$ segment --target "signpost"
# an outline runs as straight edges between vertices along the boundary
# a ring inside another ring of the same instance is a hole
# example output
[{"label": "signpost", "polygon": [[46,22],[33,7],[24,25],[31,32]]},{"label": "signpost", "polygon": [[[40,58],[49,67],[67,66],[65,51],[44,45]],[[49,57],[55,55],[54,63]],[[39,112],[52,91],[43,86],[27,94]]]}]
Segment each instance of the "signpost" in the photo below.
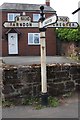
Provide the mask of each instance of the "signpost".
[{"label": "signpost", "polygon": [[3,26],[4,24],[4,27],[11,27],[15,28],[16,27],[31,27],[32,25],[31,18],[29,16],[24,15],[20,16],[16,16],[15,18],[15,21],[12,21],[4,22]]},{"label": "signpost", "polygon": [[39,25],[40,37],[40,41],[41,55],[41,91],[42,105],[47,105],[48,104],[48,100],[47,87],[47,82],[46,67],[46,50],[45,35],[46,28],[49,24],[50,25],[54,23],[56,23],[57,19],[57,15],[54,15],[46,19],[44,17],[44,12],[43,14],[44,6],[42,6],[40,7],[41,13],[41,17],[39,21]]},{"label": "signpost", "polygon": [[[57,16],[55,13],[53,16],[46,18],[48,19],[43,20],[42,27],[41,25],[42,29],[44,27],[48,28],[46,27],[60,28],[77,28],[78,27],[78,23],[76,22],[69,22],[69,18],[66,16]],[[25,28],[31,27],[35,28],[33,27],[38,27],[38,23],[32,22],[30,17],[25,15],[21,15],[23,16],[16,16],[15,21],[7,21],[3,23],[3,26],[6,28]]]},{"label": "signpost", "polygon": [[78,23],[74,22],[69,22],[69,18],[67,17],[57,17],[57,15],[55,14],[52,16],[46,19],[44,18],[44,14],[43,9],[44,11],[44,6],[41,6],[40,8],[41,12],[40,10],[41,16],[41,18],[39,20],[39,25],[40,37],[40,41],[41,55],[41,93],[42,105],[47,105],[48,103],[48,99],[47,86],[47,82],[46,67],[46,49],[45,36],[45,32],[47,27],[59,28],[63,27],[63,28],[67,27],[65,28],[77,28],[78,27]]},{"label": "signpost", "polygon": [[69,22],[69,18],[66,16],[58,16],[58,21],[61,22]]},{"label": "signpost", "polygon": [[43,21],[43,26],[41,27],[46,27],[52,24],[57,22],[57,15],[55,13],[53,16],[49,17]]},{"label": "signpost", "polygon": [[57,21],[56,23],[49,26],[47,27],[60,28],[76,28],[80,25],[76,22],[61,22]]}]

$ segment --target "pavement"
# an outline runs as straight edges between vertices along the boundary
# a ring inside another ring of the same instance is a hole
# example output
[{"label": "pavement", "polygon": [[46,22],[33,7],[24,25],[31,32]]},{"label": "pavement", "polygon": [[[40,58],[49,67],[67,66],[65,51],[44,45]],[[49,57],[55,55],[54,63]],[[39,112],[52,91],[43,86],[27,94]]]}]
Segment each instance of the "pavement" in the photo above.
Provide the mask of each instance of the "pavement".
[{"label": "pavement", "polygon": [[[0,62],[2,58],[2,61],[7,64],[16,65],[27,65],[36,64],[40,64],[40,60],[41,62],[40,57],[41,56],[15,56],[11,57],[4,57],[0,58]],[[46,64],[60,63],[77,63],[78,61],[73,60],[69,58],[62,56],[47,56],[46,59]]]},{"label": "pavement", "polygon": [[1,120],[2,116],[2,107],[0,105],[0,120]]},{"label": "pavement", "polygon": [[7,108],[7,107],[2,109],[2,117],[5,118],[79,118],[79,105],[78,94],[74,94],[74,95],[64,100],[62,104],[57,107],[46,107],[39,110],[34,109],[34,107],[30,106],[18,106]]}]

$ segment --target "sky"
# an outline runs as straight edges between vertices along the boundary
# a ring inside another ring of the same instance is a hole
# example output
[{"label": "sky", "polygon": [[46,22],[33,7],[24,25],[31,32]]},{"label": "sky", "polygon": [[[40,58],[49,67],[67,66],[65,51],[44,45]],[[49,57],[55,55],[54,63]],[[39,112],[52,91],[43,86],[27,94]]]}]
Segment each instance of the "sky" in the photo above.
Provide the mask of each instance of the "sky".
[{"label": "sky", "polygon": [[[72,12],[78,8],[78,3],[80,0],[50,0],[50,6],[56,11],[58,16],[68,16],[69,17],[71,22],[78,22],[78,13],[77,13],[73,15],[72,16]],[[4,2],[17,3],[22,3],[37,4],[44,4],[45,2],[45,0],[0,0],[0,5],[4,3]]]}]

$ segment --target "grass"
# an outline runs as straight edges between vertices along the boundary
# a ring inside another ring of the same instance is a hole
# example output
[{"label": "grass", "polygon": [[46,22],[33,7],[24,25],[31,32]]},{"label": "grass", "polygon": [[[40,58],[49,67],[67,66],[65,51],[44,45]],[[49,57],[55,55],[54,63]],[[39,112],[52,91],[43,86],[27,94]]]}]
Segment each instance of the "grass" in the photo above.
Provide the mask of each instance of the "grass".
[{"label": "grass", "polygon": [[57,98],[50,96],[48,98],[48,103],[50,107],[57,107],[59,104],[59,100]]},{"label": "grass", "polygon": [[9,107],[13,105],[14,104],[10,101],[7,100],[3,101],[2,102],[2,106],[5,107]]},{"label": "grass", "polygon": [[[44,108],[45,107],[57,107],[59,104],[59,100],[56,98],[49,96],[48,99],[48,105],[47,106],[43,106],[41,103],[41,98],[24,98],[22,99],[22,103],[18,104],[21,105],[29,106],[28,105],[35,107],[33,108],[37,110]],[[6,100],[7,101],[3,101],[3,105],[2,103],[3,107],[7,107],[14,106],[15,105],[16,107],[15,102],[14,101]]]}]

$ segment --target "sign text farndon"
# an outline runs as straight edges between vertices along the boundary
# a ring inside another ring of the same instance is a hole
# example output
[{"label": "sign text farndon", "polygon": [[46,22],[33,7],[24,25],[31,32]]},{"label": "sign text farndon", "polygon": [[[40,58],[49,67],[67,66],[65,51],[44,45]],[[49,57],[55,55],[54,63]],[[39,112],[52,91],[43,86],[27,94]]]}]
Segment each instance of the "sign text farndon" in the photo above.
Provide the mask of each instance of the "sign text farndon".
[{"label": "sign text farndon", "polygon": [[17,16],[16,15],[15,20],[16,21],[4,22],[4,27],[28,27],[32,26],[31,18],[28,16]]},{"label": "sign text farndon", "polygon": [[8,22],[4,23],[4,26],[7,27],[27,27],[32,26],[32,23],[28,23],[22,22],[18,23],[16,22],[12,22],[8,23],[10,22],[6,23]]}]

